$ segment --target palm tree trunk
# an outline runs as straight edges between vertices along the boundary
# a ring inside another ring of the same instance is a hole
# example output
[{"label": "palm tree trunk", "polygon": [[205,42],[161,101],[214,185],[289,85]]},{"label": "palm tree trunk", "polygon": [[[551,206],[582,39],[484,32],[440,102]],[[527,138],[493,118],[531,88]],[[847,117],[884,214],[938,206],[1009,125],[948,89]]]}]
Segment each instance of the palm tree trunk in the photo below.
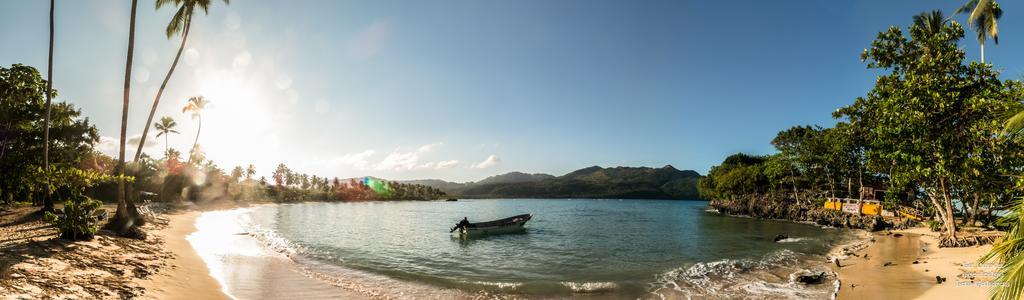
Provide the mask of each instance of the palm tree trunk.
[{"label": "palm tree trunk", "polygon": [[187,164],[191,164],[192,160],[196,153],[196,148],[200,132],[201,132],[202,122],[201,116],[199,116],[198,119],[198,125],[197,132],[192,149],[190,152],[189,158]]},{"label": "palm tree trunk", "polygon": [[983,43],[980,44],[981,56],[981,63],[984,63],[985,61],[985,44]]},{"label": "palm tree trunk", "polygon": [[[169,144],[168,146],[169,141],[168,138],[169,134],[164,134],[165,136],[165,157],[167,156],[169,149]],[[141,144],[141,141],[140,142]]]},{"label": "palm tree trunk", "polygon": [[[50,0],[49,23],[49,49],[48,58],[47,77],[46,100],[46,113],[44,121],[44,150],[43,157],[44,159],[43,166],[45,170],[49,171],[49,146],[50,118],[52,107],[52,85],[53,63],[54,35],[54,18],[55,0]],[[45,212],[54,210],[54,204],[51,195],[51,191],[47,190],[44,199],[44,204],[41,211]],[[46,180],[49,181],[49,176],[48,174]]]},{"label": "palm tree trunk", "polygon": [[191,14],[190,13],[185,22],[185,25],[181,43],[179,48],[170,68],[165,77],[156,95],[145,125],[134,159],[134,161],[139,161],[148,133],[150,127],[154,116],[163,93],[173,73],[185,47],[190,27]]},{"label": "palm tree trunk", "polygon": [[[138,0],[132,0],[132,5],[130,21],[129,40],[125,72],[122,115],[119,148],[119,160],[115,172],[118,176],[124,176],[125,164],[125,148],[129,103],[132,63],[133,63],[134,41],[135,25],[137,6]],[[127,195],[126,185],[123,178],[119,178],[117,195],[118,205],[114,218],[107,224],[107,228],[116,232],[120,235],[127,235],[134,226],[142,225],[142,221],[134,204]]]}]

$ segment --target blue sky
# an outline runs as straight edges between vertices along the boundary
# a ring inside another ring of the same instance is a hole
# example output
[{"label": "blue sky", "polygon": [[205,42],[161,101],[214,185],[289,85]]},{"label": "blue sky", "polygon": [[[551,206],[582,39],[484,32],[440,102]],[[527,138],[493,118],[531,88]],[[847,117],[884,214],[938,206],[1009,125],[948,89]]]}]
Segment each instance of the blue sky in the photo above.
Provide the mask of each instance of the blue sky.
[{"label": "blue sky", "polygon": [[[205,116],[199,142],[214,161],[225,168],[252,162],[263,176],[281,161],[300,172],[339,177],[370,175],[393,179],[437,178],[464,182],[510,171],[541,172],[559,175],[585,166],[671,166],[703,172],[733,152],[772,153],[769,141],[778,131],[797,124],[833,125],[830,113],[869,91],[876,75],[859,60],[859,53],[890,24],[904,27],[921,11],[936,9],[951,13],[961,2],[957,1],[428,1],[235,1],[229,7],[217,1],[207,15],[196,15],[184,58],[169,83],[157,115],[175,117],[183,134],[170,136],[170,147],[189,149],[197,124],[179,111],[188,96],[205,95],[214,105]],[[60,98],[80,106],[105,137],[99,148],[114,154],[118,129],[130,0],[112,1],[58,1],[54,80]],[[139,136],[157,87],[170,64],[180,38],[166,39],[163,31],[173,12],[169,7],[156,12],[152,1],[142,0],[139,9],[129,136]],[[46,70],[47,1],[0,1],[0,65],[23,63]],[[1024,4],[1002,0],[1001,45],[987,48],[986,58],[1004,72],[1006,79],[1024,75],[1024,18],[1017,17]],[[971,35],[962,43],[971,59],[978,59],[977,45]],[[163,139],[147,141],[147,152],[159,156],[164,146]]]}]

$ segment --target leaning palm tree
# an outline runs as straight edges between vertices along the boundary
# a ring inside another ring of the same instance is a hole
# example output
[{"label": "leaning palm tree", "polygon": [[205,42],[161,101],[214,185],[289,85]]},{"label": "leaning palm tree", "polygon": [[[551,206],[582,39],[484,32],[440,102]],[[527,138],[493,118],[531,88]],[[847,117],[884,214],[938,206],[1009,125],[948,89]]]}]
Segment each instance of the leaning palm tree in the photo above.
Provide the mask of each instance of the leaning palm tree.
[{"label": "leaning palm tree", "polygon": [[105,226],[121,235],[129,235],[134,227],[143,225],[145,221],[140,215],[130,197],[128,197],[125,183],[123,179],[125,168],[125,147],[130,95],[131,74],[133,59],[135,25],[137,5],[138,0],[132,0],[132,5],[129,29],[128,47],[124,82],[123,99],[121,122],[118,163],[116,167],[115,173],[122,178],[118,178],[118,186],[117,195],[118,205],[113,219]]},{"label": "leaning palm tree", "polygon": [[[52,107],[51,103],[53,94],[52,84],[53,64],[54,36],[54,17],[55,1],[51,0],[49,14],[49,44],[46,89],[46,113],[44,119],[44,142],[43,165],[44,169],[49,170],[49,148],[50,118]],[[46,212],[54,211],[54,203],[48,189],[44,199],[44,205],[41,211]],[[49,174],[46,179],[49,180]]]},{"label": "leaning palm tree", "polygon": [[164,136],[165,138],[165,155],[168,151],[169,147],[168,135],[172,133],[179,134],[179,132],[173,129],[177,126],[175,121],[170,117],[165,116],[161,118],[159,122],[154,125],[155,128],[158,132],[157,137]]},{"label": "leaning palm tree", "polygon": [[[208,10],[213,1],[211,0],[156,0],[156,9],[169,5],[179,8],[166,28],[166,34],[169,39],[178,34],[182,35],[181,43],[172,64],[165,77],[155,97],[142,134],[134,160],[138,161],[144,145],[147,138],[149,127],[152,121],[163,93],[177,65],[185,47],[191,25],[192,17],[197,8],[201,9],[204,13],[208,14]],[[229,0],[223,0],[224,4],[229,4]]]},{"label": "leaning palm tree", "polygon": [[983,263],[997,259],[1002,265],[995,281],[1002,285],[995,285],[991,297],[993,299],[1017,300],[1024,297],[1024,256],[1022,252],[1024,248],[1024,207],[1024,201],[1018,200],[1012,207],[1011,212],[1002,218],[1011,224],[1011,228],[1004,240],[995,245],[990,252],[982,257],[978,262]]},{"label": "leaning palm tree", "polygon": [[956,10],[956,14],[964,13],[968,15],[968,22],[977,34],[977,39],[980,45],[981,55],[981,62],[984,63],[985,43],[990,36],[996,45],[998,45],[998,26],[997,22],[1001,17],[1003,12],[998,4],[993,0],[968,0],[963,6]]},{"label": "leaning palm tree", "polygon": [[190,112],[193,119],[198,119],[198,125],[195,140],[187,163],[191,163],[195,153],[202,124],[201,114],[204,109],[209,105],[209,101],[208,101],[202,96],[197,96],[189,98],[187,104],[183,107],[182,112]]}]

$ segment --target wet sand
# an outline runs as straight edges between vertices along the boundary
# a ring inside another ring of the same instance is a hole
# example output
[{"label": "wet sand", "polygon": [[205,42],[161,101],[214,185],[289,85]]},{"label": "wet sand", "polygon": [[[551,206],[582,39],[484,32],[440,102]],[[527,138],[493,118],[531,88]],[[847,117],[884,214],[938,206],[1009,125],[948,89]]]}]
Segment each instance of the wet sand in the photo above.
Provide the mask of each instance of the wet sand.
[{"label": "wet sand", "polygon": [[168,262],[171,267],[147,280],[140,280],[140,285],[146,290],[145,297],[155,299],[180,299],[184,300],[205,299],[215,300],[230,298],[222,292],[222,285],[210,275],[209,269],[201,258],[186,240],[186,236],[196,231],[194,224],[195,220],[202,213],[197,211],[190,211],[167,216],[169,220],[169,226],[151,234],[163,236],[165,242],[164,249],[175,255]]},{"label": "wet sand", "polygon": [[[864,241],[867,247],[855,251],[840,262],[843,266],[837,269],[842,284],[837,299],[988,299],[988,286],[971,282],[971,274],[976,271],[985,271],[974,268],[971,264],[990,250],[991,246],[959,248],[937,248],[937,235],[924,228],[910,230],[894,231],[890,234],[880,232],[871,234],[875,242]],[[935,276],[941,276],[947,279],[943,284],[937,284]],[[976,282],[985,282],[988,278],[975,277]]]},{"label": "wet sand", "polygon": [[192,221],[190,234],[180,236],[182,241],[186,241],[187,251],[198,254],[190,262],[206,263],[203,268],[210,271],[202,274],[219,285],[225,286],[223,290],[231,297],[239,299],[369,299],[373,295],[360,291],[352,290],[340,284],[334,284],[307,276],[305,272],[285,254],[269,249],[253,236],[253,232],[247,232],[235,220],[238,210],[205,212],[186,221]]}]

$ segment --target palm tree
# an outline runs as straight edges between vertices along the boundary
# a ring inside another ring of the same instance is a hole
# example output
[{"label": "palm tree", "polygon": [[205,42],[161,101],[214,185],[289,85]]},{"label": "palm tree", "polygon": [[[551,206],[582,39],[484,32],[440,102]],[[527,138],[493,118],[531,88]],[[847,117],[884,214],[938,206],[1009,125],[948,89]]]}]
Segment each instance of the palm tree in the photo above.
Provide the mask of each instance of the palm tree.
[{"label": "palm tree", "polygon": [[[155,97],[142,134],[134,160],[138,161],[148,134],[149,127],[152,121],[163,93],[177,65],[185,47],[191,25],[192,17],[197,7],[202,9],[204,13],[208,14],[208,10],[212,3],[212,0],[156,0],[155,4],[157,9],[167,5],[173,5],[179,8],[172,18],[165,31],[168,39],[172,38],[175,34],[181,34],[182,38],[181,43],[172,64],[165,77]],[[223,0],[224,4],[229,4],[229,0]]]},{"label": "palm tree", "polygon": [[247,180],[251,180],[253,175],[256,173],[255,167],[253,164],[249,164],[246,169],[245,172],[246,178]]},{"label": "palm tree", "polygon": [[169,144],[168,137],[170,133],[180,134],[174,129],[177,125],[175,121],[170,117],[165,116],[160,119],[160,122],[155,124],[154,127],[158,132],[157,137],[164,136],[165,138],[165,156],[170,145]]},{"label": "palm tree", "polygon": [[1003,12],[998,4],[993,0],[968,0],[964,5],[956,10],[956,14],[964,13],[968,14],[968,23],[970,23],[972,28],[976,31],[981,51],[981,62],[984,63],[984,54],[985,44],[988,37],[992,37],[995,44],[998,45],[998,26],[997,21],[1001,17]]},{"label": "palm tree", "polygon": [[1001,299],[1014,300],[1021,299],[1024,294],[1024,255],[1021,254],[1024,249],[1024,213],[1024,201],[1019,201],[1012,206],[1011,213],[1005,216],[1004,220],[1010,221],[1011,228],[1004,240],[995,245],[990,252],[983,256],[978,262],[985,263],[992,260],[998,259],[1002,264],[996,282],[1006,284],[1004,285],[996,285],[990,299]]},{"label": "palm tree", "polygon": [[167,151],[166,156],[168,160],[169,161],[173,159],[174,160],[180,161],[180,157],[181,153],[177,150],[173,148],[168,148]]},{"label": "palm tree", "polygon": [[197,132],[193,146],[188,160],[188,164],[192,162],[193,156],[195,156],[196,147],[201,129],[202,123],[201,114],[204,109],[209,105],[209,101],[208,101],[202,96],[190,97],[185,107],[183,107],[182,112],[190,112],[193,119],[198,119],[198,125]]},{"label": "palm tree", "polygon": [[942,32],[944,27],[948,21],[940,10],[934,10],[930,12],[923,12],[913,17],[913,23],[915,27],[919,28],[925,36],[933,36]]},{"label": "palm tree", "polygon": [[[53,92],[52,85],[53,63],[54,35],[54,17],[55,1],[51,0],[49,14],[49,48],[47,74],[46,101],[46,114],[44,120],[44,151],[43,156],[44,160],[43,165],[44,169],[49,170],[49,146],[50,118],[52,107],[51,103]],[[43,212],[54,211],[54,204],[48,189],[44,199]],[[46,179],[49,180],[48,174]]]},{"label": "palm tree", "polygon": [[[120,136],[119,147],[119,157],[115,172],[118,175],[123,177],[125,169],[125,147],[130,95],[131,72],[132,68],[134,47],[134,39],[137,4],[138,0],[132,0],[132,5],[129,30],[128,48],[127,55],[125,72]],[[125,235],[131,232],[131,229],[144,224],[145,220],[141,218],[136,208],[128,195],[123,178],[119,178],[117,195],[118,205],[114,218],[107,224],[107,228],[111,229],[121,235]]]}]

